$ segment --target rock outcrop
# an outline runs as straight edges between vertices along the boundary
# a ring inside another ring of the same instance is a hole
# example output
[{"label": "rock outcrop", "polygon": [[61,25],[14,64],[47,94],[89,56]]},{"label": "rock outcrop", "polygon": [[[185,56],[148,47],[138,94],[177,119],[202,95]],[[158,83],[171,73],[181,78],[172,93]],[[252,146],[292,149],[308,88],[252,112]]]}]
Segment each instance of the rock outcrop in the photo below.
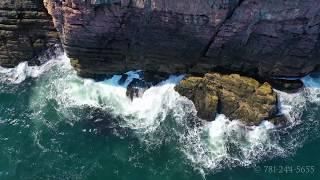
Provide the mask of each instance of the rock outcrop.
[{"label": "rock outcrop", "polygon": [[283,119],[276,117],[277,113],[277,97],[271,86],[267,83],[260,83],[254,79],[238,75],[239,74],[221,75],[217,73],[209,73],[202,77],[189,77],[181,81],[175,88],[181,95],[185,96],[193,102],[198,112],[199,117],[206,120],[214,120],[216,113],[223,114],[232,119],[239,119],[247,125],[257,125],[263,120],[270,120],[276,123],[282,123]]},{"label": "rock outcrop", "polygon": [[37,63],[35,60],[38,55],[59,42],[58,34],[53,26],[52,19],[44,7],[42,0],[1,0],[0,3],[0,66],[12,67],[23,61],[29,61],[31,65]]},{"label": "rock outcrop", "polygon": [[61,35],[63,44],[67,54],[71,59],[74,66],[81,76],[95,77],[100,75],[117,74],[136,69],[152,72],[172,74],[176,73],[203,74],[214,71],[234,72],[266,79],[276,76],[300,76],[308,73],[319,67],[320,48],[320,5],[319,0],[231,0],[227,1],[223,0],[90,0],[45,0],[45,4],[55,23]]}]

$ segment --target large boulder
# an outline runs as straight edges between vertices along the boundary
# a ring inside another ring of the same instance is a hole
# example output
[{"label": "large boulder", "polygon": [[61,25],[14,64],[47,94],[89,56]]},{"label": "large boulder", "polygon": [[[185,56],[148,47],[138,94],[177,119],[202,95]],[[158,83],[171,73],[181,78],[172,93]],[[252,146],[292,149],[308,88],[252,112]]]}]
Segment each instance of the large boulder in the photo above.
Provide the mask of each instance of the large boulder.
[{"label": "large boulder", "polygon": [[53,47],[60,42],[59,39],[58,34],[53,25],[52,19],[44,7],[42,0],[1,0],[0,3],[0,66],[11,67],[16,66],[19,62],[28,61],[32,64],[37,64],[36,57],[49,48]]},{"label": "large boulder", "polygon": [[216,73],[209,73],[202,77],[188,77],[180,82],[175,88],[181,95],[190,99],[194,104],[198,112],[199,117],[206,120],[214,120],[215,116],[217,113],[225,115],[231,119],[238,119],[248,125],[258,125],[262,120],[266,120],[270,119],[274,122],[281,122],[275,119],[277,112],[277,96],[270,85],[267,83],[260,83],[254,79],[236,74],[227,75],[223,75]]},{"label": "large boulder", "polygon": [[124,73],[129,70],[142,70],[155,73],[173,74],[178,73],[203,74],[214,71],[236,72],[265,79],[277,76],[302,76],[319,67],[320,48],[320,5],[319,0],[216,0],[93,0],[44,0],[45,4],[54,21],[55,25],[60,32],[67,55],[71,58],[73,66],[83,76],[92,77]]}]

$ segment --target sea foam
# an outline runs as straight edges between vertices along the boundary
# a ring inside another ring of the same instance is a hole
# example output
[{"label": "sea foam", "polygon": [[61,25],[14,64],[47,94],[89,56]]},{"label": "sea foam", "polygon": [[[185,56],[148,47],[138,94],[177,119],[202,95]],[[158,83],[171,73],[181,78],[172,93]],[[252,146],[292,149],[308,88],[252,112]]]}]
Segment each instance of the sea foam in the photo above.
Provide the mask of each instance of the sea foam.
[{"label": "sea foam", "polygon": [[[181,96],[173,88],[184,76],[172,76],[166,80],[146,90],[141,97],[130,100],[126,95],[126,87],[135,78],[141,78],[138,71],[131,71],[127,73],[128,77],[124,84],[119,84],[122,75],[116,75],[109,79],[99,82],[78,77],[70,64],[68,59],[64,54],[37,67],[31,67],[23,62],[13,69],[0,68],[1,82],[20,83],[29,77],[38,77],[35,81],[32,95],[30,99],[30,105],[34,110],[36,115],[41,113],[48,101],[54,101],[58,104],[57,111],[65,117],[74,122],[83,120],[73,113],[72,109],[86,106],[98,108],[110,112],[123,120],[119,125],[124,128],[129,128],[136,133],[138,138],[148,146],[160,146],[163,141],[177,141],[177,148],[186,158],[186,163],[203,172],[212,172],[222,168],[238,166],[249,166],[254,165],[263,159],[286,156],[295,151],[304,142],[306,133],[312,128],[312,124],[318,116],[313,112],[307,116],[312,118],[302,120],[306,109],[308,109],[311,103],[319,105],[320,99],[320,78],[307,76],[302,79],[306,87],[298,93],[290,94],[278,91],[280,109],[288,118],[290,122],[288,126],[280,129],[269,122],[265,121],[257,126],[246,126],[239,121],[229,119],[223,115],[218,115],[214,122],[206,122],[197,118],[195,108],[191,101]],[[188,120],[203,122],[201,126],[189,126]],[[165,134],[161,137],[158,132]],[[169,128],[166,122],[170,122]],[[300,125],[297,131],[296,125]]]},{"label": "sea foam", "polygon": [[7,82],[15,84],[18,84],[22,82],[28,78],[34,78],[38,77],[45,72],[49,71],[52,67],[57,65],[58,64],[64,63],[70,60],[65,56],[67,55],[60,55],[56,57],[55,58],[45,62],[42,65],[38,66],[30,66],[29,67],[28,62],[23,62],[19,63],[16,67],[12,68],[5,68],[0,66],[0,82]]}]

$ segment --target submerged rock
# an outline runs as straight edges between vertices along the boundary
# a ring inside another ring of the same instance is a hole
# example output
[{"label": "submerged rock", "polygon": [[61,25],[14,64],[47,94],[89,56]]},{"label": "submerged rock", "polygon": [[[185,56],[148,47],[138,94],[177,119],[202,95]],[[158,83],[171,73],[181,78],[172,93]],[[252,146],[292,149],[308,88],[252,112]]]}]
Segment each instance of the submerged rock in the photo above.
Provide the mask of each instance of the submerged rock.
[{"label": "submerged rock", "polygon": [[[258,125],[262,120],[269,119],[276,117],[277,111],[277,96],[269,83],[260,83],[252,78],[241,76],[237,74],[223,75],[216,73],[209,73],[202,77],[189,77],[181,81],[175,88],[180,94],[190,99],[194,104],[198,112],[199,117],[206,120],[214,120],[216,113],[223,114],[232,119],[238,119],[248,125]],[[281,122],[276,120],[273,122]]]},{"label": "submerged rock", "polygon": [[82,121],[80,122],[84,124],[83,129],[84,127],[83,132],[87,132],[91,133],[109,135],[115,135],[127,136],[129,132],[129,129],[125,128],[120,125],[122,118],[118,116],[113,115],[111,110],[107,109],[103,109],[96,107],[92,107],[85,105],[77,109],[73,109],[73,111],[76,115],[81,116]]}]

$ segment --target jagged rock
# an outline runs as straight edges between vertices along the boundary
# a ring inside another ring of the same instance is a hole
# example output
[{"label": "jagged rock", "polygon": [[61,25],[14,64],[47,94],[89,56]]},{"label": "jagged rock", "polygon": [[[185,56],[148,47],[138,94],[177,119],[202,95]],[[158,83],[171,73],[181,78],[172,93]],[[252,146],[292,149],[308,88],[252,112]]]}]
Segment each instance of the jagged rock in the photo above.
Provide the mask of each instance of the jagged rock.
[{"label": "jagged rock", "polygon": [[59,37],[53,25],[52,19],[45,9],[41,0],[1,0],[0,3],[0,66],[12,67],[23,61],[28,61],[32,65],[37,63],[35,60],[37,56],[49,48],[59,43]]},{"label": "jagged rock", "polygon": [[129,76],[127,74],[123,74],[119,80],[118,82],[120,85],[124,85],[124,84],[128,78]]},{"label": "jagged rock", "polygon": [[136,79],[136,78],[132,80],[130,84],[129,84],[127,88],[126,95],[132,100],[137,97],[141,97],[146,90],[150,87],[151,87],[151,83],[149,83],[143,80],[139,79]]},{"label": "jagged rock", "polygon": [[[274,118],[277,113],[277,96],[270,85],[267,83],[261,83],[251,78],[242,76],[235,74],[227,75],[223,75],[216,73],[209,73],[202,77],[189,77],[181,81],[175,88],[175,90],[192,101],[198,111],[198,116],[203,119],[210,120],[214,120],[216,114],[219,113],[223,114],[232,119],[239,119],[247,125],[258,125],[262,120]],[[279,122],[281,121],[274,120],[274,122]]]},{"label": "jagged rock", "polygon": [[75,60],[73,64],[80,75],[88,77],[109,74],[120,74],[133,69],[166,74],[185,73],[200,75],[214,71],[224,70],[269,79],[275,76],[302,76],[319,67],[320,48],[320,5],[319,0],[292,0],[288,1],[280,0],[191,0],[152,0],[148,1],[138,0],[99,0],[86,1],[80,0],[45,0],[45,4],[54,21],[55,25],[60,32],[67,55]]},{"label": "jagged rock", "polygon": [[274,117],[270,119],[269,120],[269,121],[276,125],[284,125],[288,122],[286,117],[283,115],[279,115]]}]

